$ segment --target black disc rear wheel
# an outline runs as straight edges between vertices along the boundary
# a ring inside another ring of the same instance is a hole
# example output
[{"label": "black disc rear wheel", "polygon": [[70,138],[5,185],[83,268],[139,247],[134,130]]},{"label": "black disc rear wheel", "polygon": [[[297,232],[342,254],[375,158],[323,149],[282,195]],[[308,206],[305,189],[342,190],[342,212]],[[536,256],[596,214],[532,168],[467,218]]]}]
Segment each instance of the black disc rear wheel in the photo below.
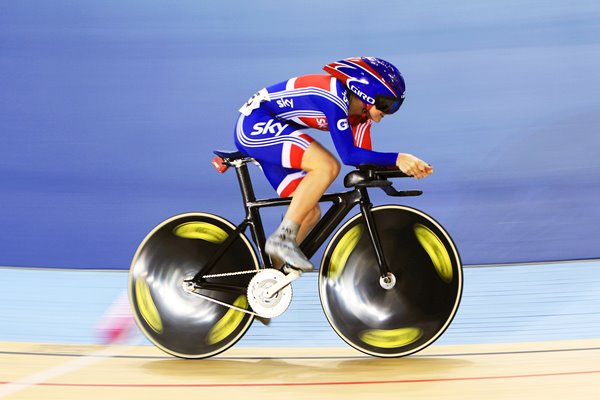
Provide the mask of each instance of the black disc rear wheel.
[{"label": "black disc rear wheel", "polygon": [[[205,358],[220,353],[235,344],[249,328],[253,320],[252,315],[207,300],[184,290],[184,280],[194,277],[198,271],[202,271],[220,246],[236,228],[232,223],[215,215],[204,213],[189,213],[176,216],[161,223],[149,233],[139,247],[131,264],[129,279],[129,296],[134,315],[140,329],[151,342],[166,352],[182,358]],[[246,288],[253,274],[211,278],[205,280],[216,285],[199,290],[200,294],[243,309],[249,309],[246,293]],[[212,269],[206,272],[212,274],[228,273],[243,270],[258,270],[259,265],[254,249],[246,237],[241,232],[231,246]]]}]

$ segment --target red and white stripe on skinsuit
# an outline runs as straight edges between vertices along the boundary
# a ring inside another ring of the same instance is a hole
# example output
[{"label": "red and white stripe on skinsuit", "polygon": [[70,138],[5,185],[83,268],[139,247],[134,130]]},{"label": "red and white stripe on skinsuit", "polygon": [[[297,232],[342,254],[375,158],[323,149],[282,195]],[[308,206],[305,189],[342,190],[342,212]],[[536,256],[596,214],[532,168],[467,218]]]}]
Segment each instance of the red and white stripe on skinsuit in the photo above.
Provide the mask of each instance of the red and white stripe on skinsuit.
[{"label": "red and white stripe on skinsuit", "polygon": [[[358,123],[352,126],[355,146],[372,151],[372,146],[370,133],[370,129],[373,121],[369,119],[367,121]],[[281,183],[277,189],[278,194],[282,197],[288,197],[295,191],[298,185],[304,177],[305,173],[303,170],[297,173],[288,175]],[[305,151],[296,146],[292,145],[289,151],[290,158],[295,157],[300,161]]]},{"label": "red and white stripe on skinsuit", "polygon": [[[288,84],[290,88],[297,89],[312,87],[316,87],[321,89],[333,91],[332,86],[336,84],[332,77],[324,75],[306,75],[288,80]],[[355,123],[351,122],[355,146],[372,151],[372,146],[370,134],[370,129],[372,124],[372,120],[363,118],[361,122]],[[325,131],[329,131],[328,122],[325,116],[320,117],[310,116],[299,116],[292,118],[293,121],[307,127]],[[296,156],[301,156],[303,153]]]},{"label": "red and white stripe on skinsuit", "polygon": [[[332,86],[336,84],[332,77],[323,75],[306,75],[291,79],[287,83],[288,89],[299,89],[309,87],[316,87],[321,89],[333,91]],[[351,121],[351,125],[354,139],[354,145],[367,150],[372,150],[372,146],[370,130],[372,124],[372,120],[365,118],[361,118],[360,121]],[[324,115],[320,116],[298,115],[290,119],[299,124],[307,127],[324,131],[329,131],[328,122]],[[282,181],[277,190],[281,197],[286,197],[292,194],[306,173],[300,172],[294,174],[290,174]],[[289,144],[284,147],[284,154],[287,154],[288,164],[283,166],[289,167],[293,164],[299,165],[305,150],[292,144]],[[299,132],[299,136],[312,141],[312,137]]]}]

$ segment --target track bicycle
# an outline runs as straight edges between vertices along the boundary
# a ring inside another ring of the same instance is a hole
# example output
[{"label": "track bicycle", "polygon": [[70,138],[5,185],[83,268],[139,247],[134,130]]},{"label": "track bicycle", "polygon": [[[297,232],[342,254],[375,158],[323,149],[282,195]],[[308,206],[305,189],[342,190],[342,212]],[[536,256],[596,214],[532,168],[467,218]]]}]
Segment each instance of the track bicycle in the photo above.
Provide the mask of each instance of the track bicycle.
[{"label": "track bicycle", "polygon": [[[396,190],[389,179],[407,177],[400,170],[364,165],[348,173],[344,179],[345,192],[324,194],[319,202],[331,204],[314,228],[300,244],[300,248],[309,259],[328,241],[320,264],[318,284],[321,305],[332,328],[348,344],[361,352],[378,357],[401,357],[420,351],[438,339],[449,326],[458,309],[462,293],[463,273],[459,253],[450,236],[440,224],[427,214],[414,208],[396,204],[372,206],[368,189],[380,188],[390,197],[417,196],[423,193],[418,190]],[[138,248],[131,264],[128,287],[130,301],[136,321],[143,334],[156,346],[174,356],[193,359],[211,357],[228,349],[244,336],[256,317],[275,318],[287,310],[292,298],[292,282],[303,273],[287,265],[280,270],[273,267],[271,260],[264,250],[266,239],[260,212],[260,208],[290,205],[291,198],[256,199],[247,165],[254,160],[238,152],[215,151],[217,168],[235,168],[245,211],[245,218],[237,225],[217,215],[204,212],[190,212],[174,216],[162,222],[147,235]],[[361,211],[345,220],[356,205]]]}]

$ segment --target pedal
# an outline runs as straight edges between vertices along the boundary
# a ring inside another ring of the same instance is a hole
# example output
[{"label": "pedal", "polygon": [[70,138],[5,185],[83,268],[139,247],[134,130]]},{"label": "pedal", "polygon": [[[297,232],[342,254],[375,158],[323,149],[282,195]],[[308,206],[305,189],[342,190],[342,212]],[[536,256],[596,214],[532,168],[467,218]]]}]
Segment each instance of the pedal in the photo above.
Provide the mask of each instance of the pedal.
[{"label": "pedal", "polygon": [[283,268],[285,274],[283,279],[278,281],[276,284],[266,290],[265,295],[269,297],[274,295],[277,292],[290,285],[293,281],[301,276],[303,272],[301,270],[291,267],[286,264]]}]

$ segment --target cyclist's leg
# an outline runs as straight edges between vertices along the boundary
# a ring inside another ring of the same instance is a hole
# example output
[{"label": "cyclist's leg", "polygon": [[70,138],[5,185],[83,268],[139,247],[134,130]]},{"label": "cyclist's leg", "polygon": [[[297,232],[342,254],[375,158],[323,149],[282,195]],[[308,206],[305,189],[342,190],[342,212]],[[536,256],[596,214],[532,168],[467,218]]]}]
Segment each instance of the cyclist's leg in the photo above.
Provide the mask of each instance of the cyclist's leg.
[{"label": "cyclist's leg", "polygon": [[[337,176],[340,170],[340,165],[336,158],[326,149],[317,142],[312,142],[303,154],[301,165],[302,170],[306,171],[306,174],[297,186],[293,194],[293,198],[285,217],[286,218],[301,224],[307,220],[314,218],[315,207],[318,207],[318,201]],[[310,225],[304,233],[305,235],[312,228]]]},{"label": "cyclist's leg", "polygon": [[[267,178],[281,197],[293,197],[298,186],[303,180],[307,173],[306,171],[289,168],[285,168],[279,165],[275,165],[263,162],[261,166]],[[318,202],[305,216],[300,223],[300,228],[296,237],[297,244],[301,243],[302,241],[322,216]]]},{"label": "cyclist's leg", "polygon": [[[301,223],[296,238],[296,243],[299,245],[320,219],[321,215],[321,211],[318,203],[307,215]],[[276,257],[272,257],[273,267],[277,269],[281,269],[285,263],[283,260]]]},{"label": "cyclist's leg", "polygon": [[[298,182],[295,189],[287,195],[293,197],[292,203],[285,217],[300,222],[300,227],[296,239],[297,243],[301,243],[306,236],[318,222],[321,216],[321,212],[318,200],[323,194],[337,176],[340,170],[340,166],[335,157],[318,143],[318,142],[314,142],[309,145],[302,158],[303,176]],[[313,174],[325,184],[315,185],[314,183]],[[311,209],[310,204],[315,204]]]},{"label": "cyclist's leg", "polygon": [[320,219],[321,215],[321,211],[318,203],[312,210],[310,210],[301,223],[301,224],[296,240],[299,245]]},{"label": "cyclist's leg", "polygon": [[[270,255],[275,268],[280,268],[286,263],[306,271],[313,269],[313,266],[300,250],[298,244],[303,238],[306,233],[306,231],[312,227],[304,223],[312,224],[311,220],[314,216],[306,221],[303,219],[298,223],[287,219],[287,213],[280,225],[272,235],[268,239],[265,246],[265,251]],[[290,197],[296,191],[297,187],[308,173],[304,171],[285,167],[263,161],[259,161],[263,171],[269,181],[281,197]]]},{"label": "cyclist's leg", "polygon": [[[317,142],[312,141],[297,161],[303,169],[299,178],[292,182],[297,182],[292,195],[292,201],[284,218],[278,229],[267,241],[266,251],[271,255],[284,260],[294,266],[306,271],[314,268],[309,261],[298,249],[297,245],[313,227],[320,216],[320,210],[318,206],[318,201],[333,181],[339,172],[340,166],[336,159]],[[290,246],[290,241],[294,242],[294,247]]]},{"label": "cyclist's leg", "polygon": [[[281,197],[294,197],[292,204],[285,217],[291,219],[300,225],[296,239],[298,243],[302,241],[319,220],[321,216],[321,212],[318,201],[321,196],[330,185],[339,173],[340,165],[334,156],[317,142],[313,140],[308,146],[306,150],[302,152],[296,149],[295,157],[285,156],[285,147],[283,159],[292,159],[287,164],[297,168],[303,168],[299,171],[293,168],[276,169],[279,167],[274,165],[263,168],[267,177]],[[314,185],[313,175],[325,183],[320,185]],[[300,183],[305,181],[307,175],[309,175],[309,183]],[[307,195],[313,198],[306,201]],[[308,193],[304,187],[308,187],[308,191],[315,193]],[[305,137],[310,137],[305,134],[300,134]]]},{"label": "cyclist's leg", "polygon": [[[235,140],[238,149],[256,159],[261,165],[265,174],[280,196],[285,197],[293,195],[292,203],[283,221],[275,233],[269,237],[265,250],[274,258],[280,258],[294,266],[304,270],[313,269],[312,265],[297,247],[297,241],[302,239],[314,225],[315,219],[320,213],[317,208],[319,199],[333,180],[339,171],[339,163],[330,153],[308,135],[299,131],[299,126],[289,122],[278,121],[259,109],[248,116],[240,116],[236,128]],[[308,183],[303,183],[308,176]]]}]

